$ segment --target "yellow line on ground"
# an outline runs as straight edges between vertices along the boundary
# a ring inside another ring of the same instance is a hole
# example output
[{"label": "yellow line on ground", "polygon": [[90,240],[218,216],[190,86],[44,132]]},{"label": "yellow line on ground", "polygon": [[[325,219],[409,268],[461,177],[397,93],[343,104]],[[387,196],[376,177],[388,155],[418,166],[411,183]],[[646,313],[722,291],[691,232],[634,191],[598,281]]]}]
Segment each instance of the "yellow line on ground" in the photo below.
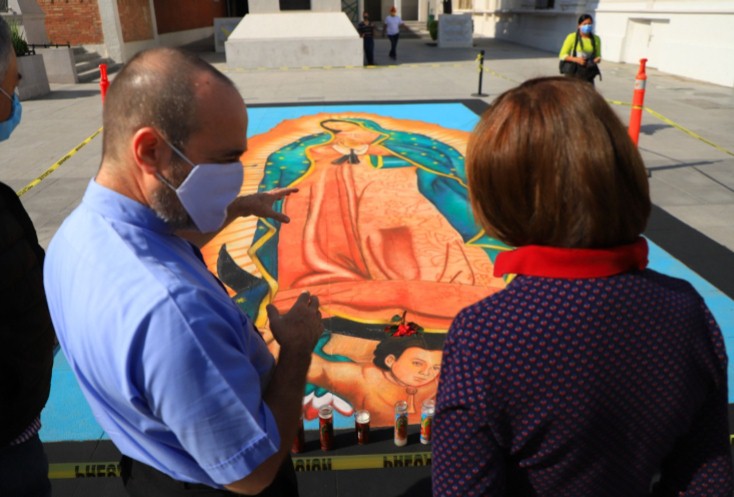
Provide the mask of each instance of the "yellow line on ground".
[{"label": "yellow line on ground", "polygon": [[[293,462],[295,470],[300,472],[311,471],[331,471],[377,469],[401,467],[423,467],[432,465],[431,454],[428,450],[424,452],[367,454],[347,456],[343,455],[330,456],[321,454],[313,457],[302,455],[293,456]],[[53,463],[49,464],[49,478],[53,480],[63,479],[120,477],[120,464],[116,461],[92,462]]]},{"label": "yellow line on ground", "polygon": [[65,162],[78,152],[83,147],[94,139],[102,130],[102,126],[98,130],[78,145],[63,157],[56,162],[43,173],[19,191],[16,193],[19,197],[21,196],[36,186]]},{"label": "yellow line on ground", "polygon": [[729,155],[734,156],[734,152],[731,151],[714,143],[713,142],[682,126],[676,123],[655,111],[646,107],[643,107],[646,111],[664,122],[670,125],[696,139],[720,151]]},{"label": "yellow line on ground", "polygon": [[439,63],[432,62],[418,63],[414,62],[412,63],[393,63],[379,64],[370,66],[358,65],[336,66],[290,66],[268,67],[244,68],[232,68],[224,67],[219,69],[225,73],[243,73],[257,71],[286,71],[301,70],[305,71],[314,70],[357,69],[360,70],[364,69],[409,68],[419,68],[423,67],[436,68],[453,68],[465,66],[473,62],[461,62]]},{"label": "yellow line on ground", "polygon": [[[665,123],[710,146],[728,155],[734,156],[734,152],[731,151],[707,139],[688,129],[648,107],[640,107],[643,109],[647,112]],[[607,100],[608,103],[612,105],[620,105],[639,109],[639,107],[633,106],[633,103],[615,100]]]}]

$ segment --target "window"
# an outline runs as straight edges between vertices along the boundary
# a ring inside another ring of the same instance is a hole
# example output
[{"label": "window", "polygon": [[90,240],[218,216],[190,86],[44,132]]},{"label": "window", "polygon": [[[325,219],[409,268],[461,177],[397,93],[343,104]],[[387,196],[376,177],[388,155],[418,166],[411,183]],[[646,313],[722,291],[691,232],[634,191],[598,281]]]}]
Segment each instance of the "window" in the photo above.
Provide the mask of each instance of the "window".
[{"label": "window", "polygon": [[458,0],[457,10],[473,10],[473,0]]}]

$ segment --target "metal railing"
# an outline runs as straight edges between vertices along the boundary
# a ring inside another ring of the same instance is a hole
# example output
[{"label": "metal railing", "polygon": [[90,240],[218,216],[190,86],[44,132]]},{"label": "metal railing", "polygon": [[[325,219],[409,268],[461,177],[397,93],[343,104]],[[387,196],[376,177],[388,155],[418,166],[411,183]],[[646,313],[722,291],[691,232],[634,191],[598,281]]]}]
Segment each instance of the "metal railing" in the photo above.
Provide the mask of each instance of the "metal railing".
[{"label": "metal railing", "polygon": [[68,42],[66,43],[58,44],[54,43],[42,44],[29,44],[29,48],[35,51],[36,48],[56,48],[65,47],[70,48],[70,43]]}]

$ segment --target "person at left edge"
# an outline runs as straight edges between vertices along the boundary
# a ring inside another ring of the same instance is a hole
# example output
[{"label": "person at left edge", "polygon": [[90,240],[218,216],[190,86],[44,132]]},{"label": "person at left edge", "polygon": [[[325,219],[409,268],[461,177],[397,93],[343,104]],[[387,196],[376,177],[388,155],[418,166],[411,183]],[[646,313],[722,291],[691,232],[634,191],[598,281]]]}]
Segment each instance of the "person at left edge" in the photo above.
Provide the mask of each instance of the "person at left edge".
[{"label": "person at left edge", "polygon": [[257,330],[203,263],[198,249],[182,236],[181,229],[203,242],[234,216],[253,214],[271,216],[281,223],[289,219],[274,212],[271,205],[294,191],[289,189],[237,198],[243,182],[243,167],[239,160],[246,148],[247,113],[241,94],[227,77],[194,55],[178,49],[159,48],[141,52],[128,61],[109,87],[103,113],[103,157],[97,176],[90,181],[81,203],[63,223],[49,245],[44,282],[60,344],[99,423],[122,453],[122,478],[130,496],[229,495],[298,495],[296,477],[288,453],[296,434],[311,353],[322,330],[318,299],[305,291],[284,315],[272,306],[267,308],[271,331],[281,346],[277,365]]},{"label": "person at left edge", "polygon": [[[38,241],[35,229],[17,194],[6,184],[0,182],[0,262],[3,268],[0,283],[0,338],[3,344],[0,348],[0,496],[27,497],[46,497],[51,495],[51,486],[48,476],[48,461],[38,434],[41,425],[40,415],[49,395],[53,362],[54,334],[44,293],[42,272],[44,252]],[[15,91],[20,79],[9,25],[0,17],[0,143],[0,157],[6,156],[1,151],[10,145],[8,139],[21,121],[22,105]]]},{"label": "person at left edge", "polygon": [[366,63],[369,66],[374,65],[374,34],[375,28],[369,17],[369,13],[365,11],[363,14],[363,20],[358,25],[357,29],[360,36],[363,40],[363,46]]}]

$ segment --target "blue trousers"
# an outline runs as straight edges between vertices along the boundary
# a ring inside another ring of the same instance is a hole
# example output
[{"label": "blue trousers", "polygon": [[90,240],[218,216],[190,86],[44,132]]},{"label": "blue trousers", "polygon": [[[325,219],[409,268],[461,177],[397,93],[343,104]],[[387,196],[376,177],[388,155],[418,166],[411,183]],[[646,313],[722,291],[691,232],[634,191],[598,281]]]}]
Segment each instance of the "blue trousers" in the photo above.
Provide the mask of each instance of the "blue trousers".
[{"label": "blue trousers", "polygon": [[374,65],[374,41],[373,37],[365,37],[363,40],[363,45],[364,53],[367,65]]},{"label": "blue trousers", "polygon": [[27,497],[51,497],[51,485],[48,476],[49,469],[47,457],[38,435],[20,445],[0,448],[0,496]]},{"label": "blue trousers", "polygon": [[389,41],[390,39],[390,43],[391,49],[390,47],[389,57],[395,59],[396,57],[396,50],[399,39],[399,34],[394,34],[396,35],[388,35]]}]

